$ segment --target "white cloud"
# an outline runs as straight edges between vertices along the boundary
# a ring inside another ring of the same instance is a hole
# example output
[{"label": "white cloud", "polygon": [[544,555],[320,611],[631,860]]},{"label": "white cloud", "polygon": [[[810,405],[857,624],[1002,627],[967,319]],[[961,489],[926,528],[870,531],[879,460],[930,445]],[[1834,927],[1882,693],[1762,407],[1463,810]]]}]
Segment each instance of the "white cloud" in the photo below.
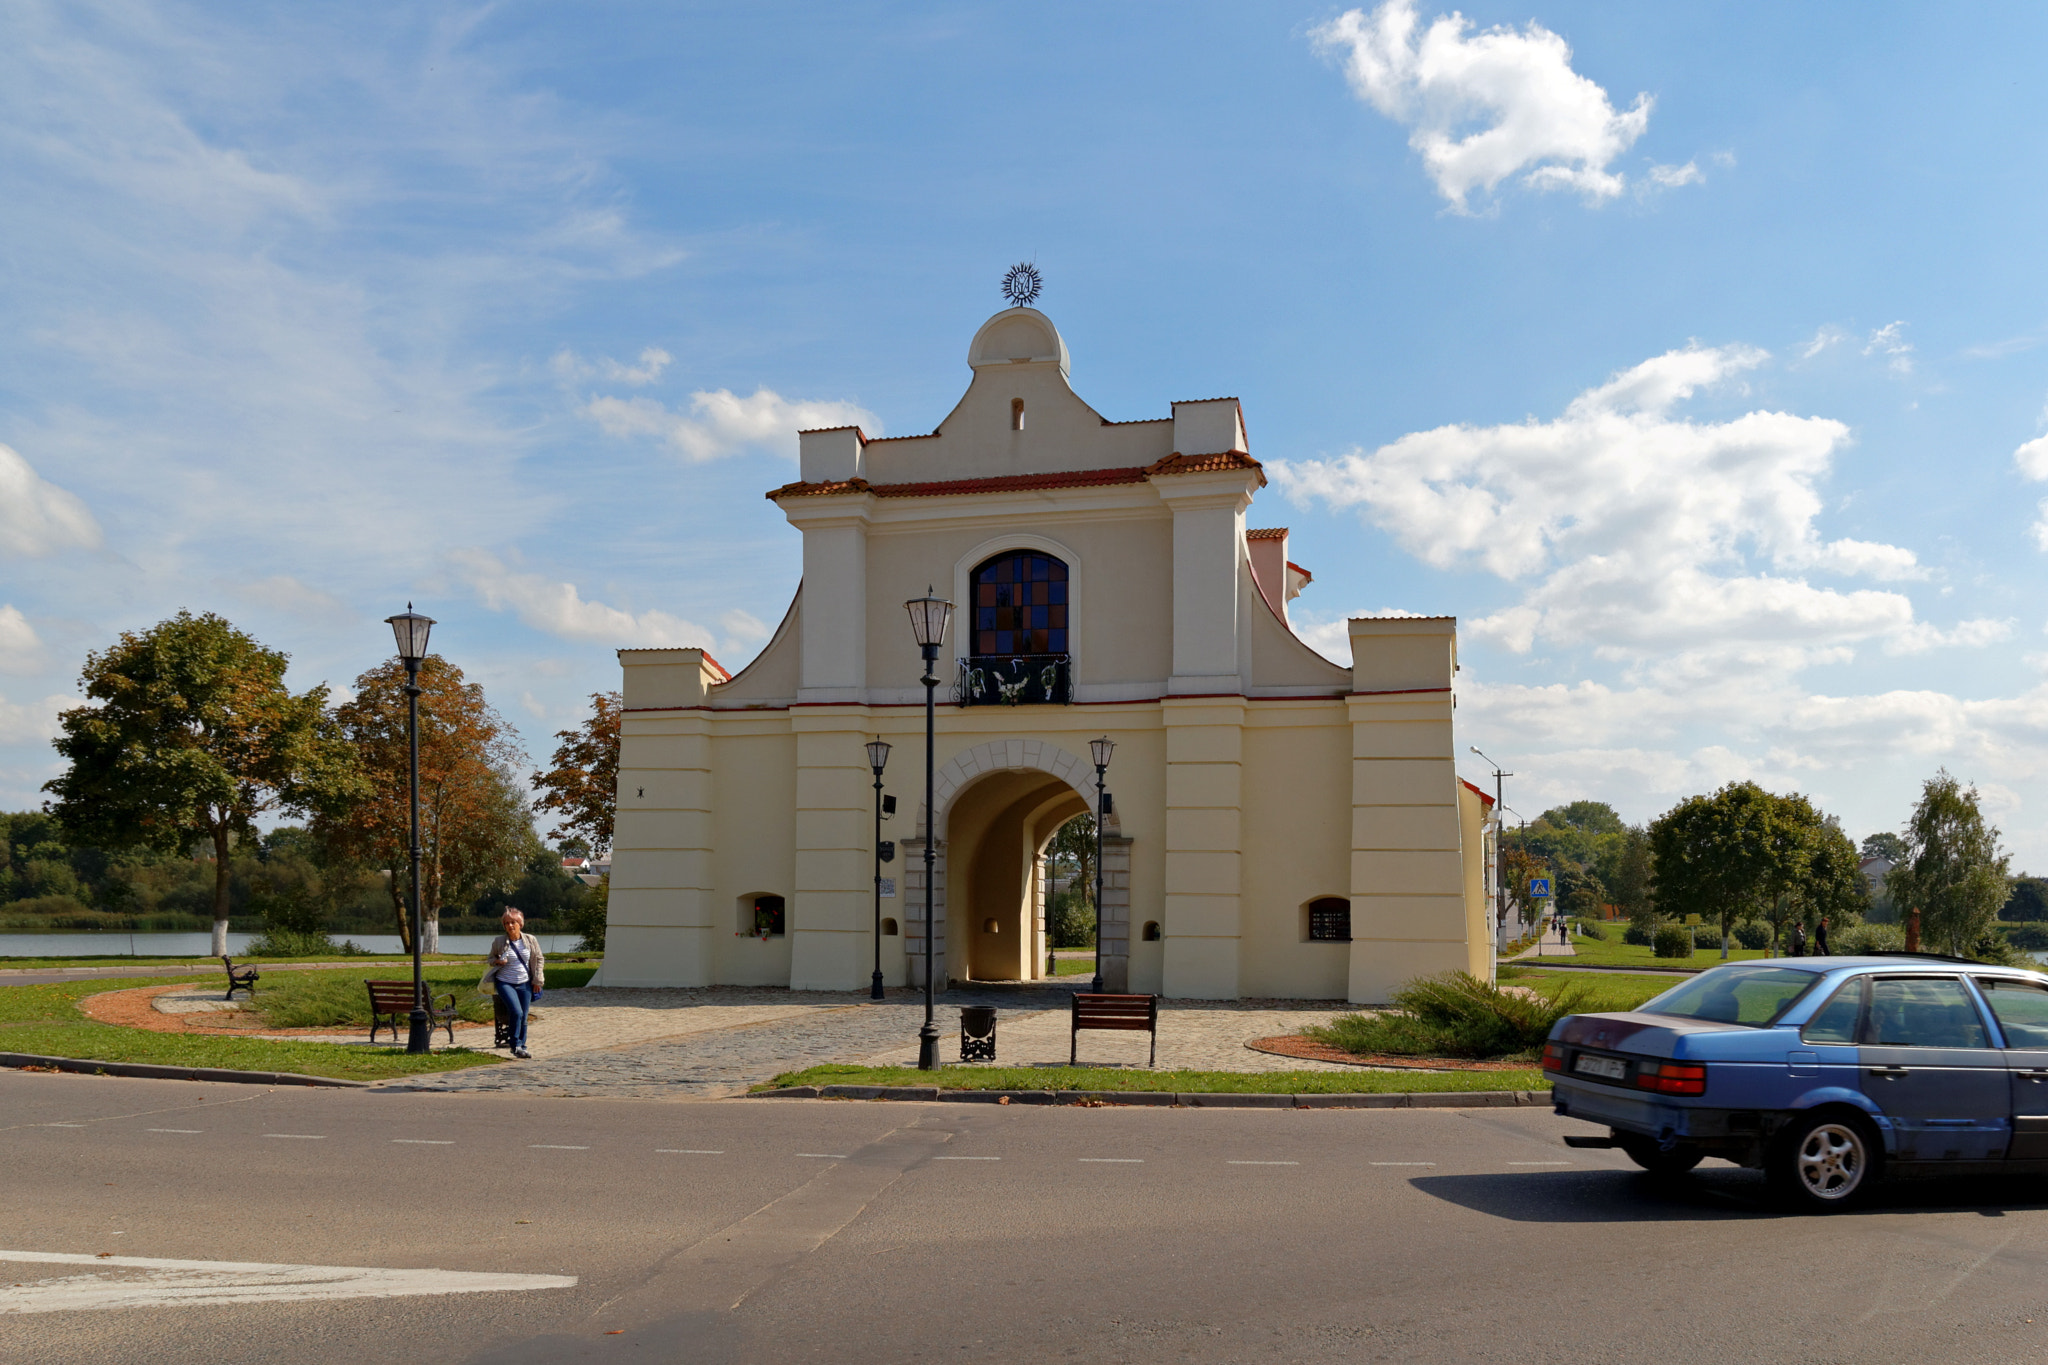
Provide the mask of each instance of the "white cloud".
[{"label": "white cloud", "polygon": [[227,586],[243,600],[293,616],[315,621],[335,621],[354,615],[336,595],[307,585],[290,575],[278,574],[255,580],[241,581],[228,580]]},{"label": "white cloud", "polygon": [[1824,351],[1848,339],[1848,333],[1840,328],[1830,324],[1820,326],[1813,338],[1800,348],[1799,355],[1800,360],[1810,360]]},{"label": "white cloud", "polygon": [[1298,638],[1329,659],[1350,666],[1351,650],[1347,621],[1351,619],[1374,618],[1413,618],[1423,614],[1397,607],[1383,607],[1375,609],[1355,611],[1331,620],[1321,620],[1312,614],[1297,612],[1290,614],[1289,627]]},{"label": "white cloud", "polygon": [[25,615],[12,604],[0,604],[0,672],[19,673],[40,672],[43,666],[43,645]]},{"label": "white cloud", "polygon": [[2013,637],[2017,623],[2011,619],[1977,618],[1963,621],[1950,630],[1942,631],[1925,623],[1917,622],[1886,641],[1885,647],[1888,653],[1901,654],[1918,653],[1937,648],[1975,648],[2005,641]]},{"label": "white cloud", "polygon": [[1290,499],[1356,508],[1418,558],[1439,569],[1476,568],[1528,585],[1519,601],[1471,624],[1474,633],[1522,653],[1541,641],[1592,646],[1605,657],[1641,661],[1675,650],[1716,653],[1782,646],[1806,662],[1863,640],[1894,640],[1907,649],[1977,642],[1970,632],[1946,635],[1916,626],[1910,599],[1893,591],[1816,586],[1802,575],[1813,572],[1895,581],[1925,576],[1913,552],[1902,547],[1853,539],[1823,540],[1815,523],[1823,507],[1817,488],[1850,433],[1834,420],[1757,410],[1723,421],[1695,421],[1675,409],[1702,388],[1728,383],[1768,359],[1762,350],[1693,346],[1648,360],[1575,398],[1558,420],[1486,427],[1449,426],[1412,434],[1380,448],[1317,461],[1268,463],[1275,482]]},{"label": "white cloud", "polygon": [[641,351],[637,364],[629,365],[607,357],[600,357],[594,362],[587,362],[566,348],[551,359],[550,367],[557,376],[566,382],[577,383],[596,377],[631,386],[643,386],[656,382],[674,357],[659,347],[647,347]]},{"label": "white cloud", "polygon": [[693,392],[687,415],[650,398],[594,397],[582,410],[608,434],[621,437],[650,436],[663,440],[692,462],[707,461],[751,449],[797,458],[799,430],[852,425],[860,426],[870,438],[884,431],[874,414],[851,402],[820,400],[789,400],[763,386],[744,398],[726,389]]},{"label": "white cloud", "polygon": [[42,556],[73,548],[97,548],[101,543],[102,531],[82,500],[73,494],[42,479],[24,457],[10,447],[0,443],[0,554],[22,557]]},{"label": "white cloud", "polygon": [[2042,436],[2024,443],[2015,449],[2013,458],[2022,475],[2030,481],[2048,481],[2048,436]]},{"label": "white cloud", "polygon": [[1648,173],[1650,181],[1659,188],[1675,188],[1703,182],[1705,177],[1695,161],[1689,161],[1681,165],[1653,164]]},{"label": "white cloud", "polygon": [[711,651],[722,663],[734,667],[751,656],[771,632],[759,619],[739,609],[728,610],[719,619],[722,632],[655,608],[634,613],[583,597],[575,584],[522,570],[481,548],[453,550],[447,556],[459,579],[492,610],[513,612],[526,626],[563,639],[615,647],[699,647]]},{"label": "white cloud", "polygon": [[1867,356],[1882,354],[1889,357],[1888,367],[1900,375],[1910,374],[1913,368],[1913,345],[1903,339],[1904,321],[1895,321],[1871,332],[1862,353]]},{"label": "white cloud", "polygon": [[58,694],[43,697],[39,700],[15,703],[0,695],[0,744],[26,744],[49,741],[59,734],[58,713],[82,705],[78,697]]},{"label": "white cloud", "polygon": [[1571,69],[1571,49],[1561,37],[1533,22],[1519,32],[1503,26],[1470,33],[1471,23],[1458,13],[1438,17],[1421,31],[1413,0],[1388,0],[1370,13],[1353,8],[1311,32],[1318,49],[1339,54],[1352,90],[1381,114],[1410,128],[1410,144],[1421,156],[1439,192],[1462,214],[1473,191],[1490,193],[1505,179],[1518,175],[1533,189],[1573,190],[1598,201],[1621,194],[1627,178],[1607,168],[1646,128],[1653,100],[1642,93],[1625,112],[1617,112],[1602,87]]}]

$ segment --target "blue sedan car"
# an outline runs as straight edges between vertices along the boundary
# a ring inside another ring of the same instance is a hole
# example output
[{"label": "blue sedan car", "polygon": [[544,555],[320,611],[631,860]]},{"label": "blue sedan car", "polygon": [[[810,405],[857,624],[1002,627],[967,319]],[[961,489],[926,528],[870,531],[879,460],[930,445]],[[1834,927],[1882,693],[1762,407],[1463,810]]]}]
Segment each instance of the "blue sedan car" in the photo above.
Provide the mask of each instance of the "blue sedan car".
[{"label": "blue sedan car", "polygon": [[1680,1174],[1710,1155],[1762,1170],[1790,1202],[1815,1210],[1845,1208],[1886,1174],[2048,1172],[2048,975],[1935,956],[1901,955],[1801,958],[1727,964],[1702,972],[1629,1012],[1571,1015],[1554,1025],[1543,1053],[1556,1113],[1609,1126],[1610,1136],[1568,1136],[1572,1147],[1617,1147],[1652,1173]]}]

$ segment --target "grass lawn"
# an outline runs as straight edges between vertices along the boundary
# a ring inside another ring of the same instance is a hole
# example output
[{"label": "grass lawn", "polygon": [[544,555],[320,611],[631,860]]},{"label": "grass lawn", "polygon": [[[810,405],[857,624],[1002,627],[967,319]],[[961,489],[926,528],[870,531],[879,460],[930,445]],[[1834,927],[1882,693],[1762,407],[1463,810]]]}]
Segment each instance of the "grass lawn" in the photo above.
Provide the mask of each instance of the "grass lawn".
[{"label": "grass lawn", "polygon": [[[371,1021],[366,980],[411,980],[409,960],[357,970],[329,970],[264,974],[253,998],[266,1026],[275,1029],[357,1025],[367,1029]],[[483,968],[468,962],[428,966],[423,974],[437,1006],[443,994],[454,993],[461,1019],[486,1023],[493,1017],[492,1001],[475,990]],[[547,972],[550,990],[584,986],[597,969],[591,966],[559,966]]]},{"label": "grass lawn", "polygon": [[[402,1048],[371,1048],[330,1044],[153,1032],[97,1022],[81,1013],[76,1003],[89,995],[141,985],[164,985],[163,977],[143,980],[113,978],[84,982],[53,983],[0,989],[0,1051],[95,1060],[298,1073],[350,1080],[375,1080],[420,1073],[453,1070],[500,1060],[490,1052],[461,1048],[410,1057]],[[189,978],[211,984],[213,975]]]},{"label": "grass lawn", "polygon": [[1583,1012],[1594,1013],[1630,1010],[1686,979],[1667,975],[1601,974],[1548,971],[1519,965],[1500,967],[1500,983],[1527,987],[1554,1001],[1562,990],[1572,989],[1584,991],[1586,998],[1581,1007]]},{"label": "grass lawn", "polygon": [[[217,958],[184,956],[113,955],[58,957],[0,957],[0,970],[133,966],[185,966],[196,972],[210,971],[225,976]],[[322,963],[329,962],[359,964],[395,963],[411,963],[410,955],[338,955],[334,956],[302,956],[274,959],[236,957],[237,963],[253,963],[261,967],[294,963]],[[423,959],[427,963],[477,962],[481,973],[481,957],[476,954],[429,954]]]},{"label": "grass lawn", "polygon": [[[1574,937],[1575,958],[1569,960],[1577,965],[1655,967],[1682,970],[1702,970],[1720,963],[1717,931],[1702,927],[1700,950],[1690,958],[1656,958],[1649,946],[1623,944],[1619,938],[1620,930],[1619,926],[1613,930],[1615,937],[1604,941]],[[1771,955],[1765,950],[1749,950],[1731,944],[1729,961],[1762,959]],[[1713,946],[1707,946],[1710,935],[1714,936]]]},{"label": "grass lawn", "polygon": [[1093,958],[1073,959],[1055,958],[1055,977],[1062,977],[1092,975],[1094,968]]},{"label": "grass lawn", "polygon": [[829,1064],[786,1073],[754,1090],[805,1085],[935,1086],[959,1090],[1072,1090],[1237,1093],[1403,1093],[1545,1089],[1549,1083],[1540,1069],[1454,1073],[1377,1071],[1337,1072],[1311,1071],[1242,1072],[1181,1070],[1170,1071],[1077,1067],[981,1067],[947,1066],[928,1072],[909,1067],[875,1067]]}]

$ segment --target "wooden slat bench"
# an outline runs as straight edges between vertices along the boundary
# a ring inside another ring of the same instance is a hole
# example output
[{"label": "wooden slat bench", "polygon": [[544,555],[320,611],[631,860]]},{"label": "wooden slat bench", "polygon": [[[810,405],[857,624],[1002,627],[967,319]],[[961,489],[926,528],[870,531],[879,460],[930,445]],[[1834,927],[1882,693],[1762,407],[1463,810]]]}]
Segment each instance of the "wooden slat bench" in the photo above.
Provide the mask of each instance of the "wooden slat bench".
[{"label": "wooden slat bench", "polygon": [[229,985],[224,1000],[231,1000],[234,992],[239,989],[246,989],[253,1001],[254,986],[261,974],[255,966],[236,967],[231,957],[223,955],[222,960],[226,969]]},{"label": "wooden slat bench", "polygon": [[[389,1019],[394,1044],[399,1041],[399,1020],[405,1018],[409,1030],[409,1017],[414,1007],[414,987],[411,981],[372,981],[365,982],[370,997],[372,1014],[371,1042],[375,1043],[381,1020]],[[453,1025],[458,1015],[455,992],[441,996],[442,1004],[436,1007],[432,994],[428,996],[426,1003],[431,1026],[446,1027],[450,1044],[454,1043]]]},{"label": "wooden slat bench", "polygon": [[1078,992],[1073,995],[1070,1040],[1070,1065],[1077,1062],[1078,1034],[1080,1030],[1145,1031],[1152,1036],[1148,1067],[1156,1064],[1158,996],[1146,994],[1101,994]]}]

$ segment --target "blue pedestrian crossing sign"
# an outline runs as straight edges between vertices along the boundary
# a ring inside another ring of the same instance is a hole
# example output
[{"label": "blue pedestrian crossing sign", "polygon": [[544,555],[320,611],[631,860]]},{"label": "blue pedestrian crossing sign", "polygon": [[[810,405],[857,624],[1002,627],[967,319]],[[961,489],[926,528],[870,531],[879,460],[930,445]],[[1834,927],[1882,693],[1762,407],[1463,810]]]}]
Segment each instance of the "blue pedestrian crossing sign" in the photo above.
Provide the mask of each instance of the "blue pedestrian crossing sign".
[{"label": "blue pedestrian crossing sign", "polygon": [[1532,898],[1548,898],[1551,894],[1551,878],[1531,878],[1529,884],[1529,892]]}]

